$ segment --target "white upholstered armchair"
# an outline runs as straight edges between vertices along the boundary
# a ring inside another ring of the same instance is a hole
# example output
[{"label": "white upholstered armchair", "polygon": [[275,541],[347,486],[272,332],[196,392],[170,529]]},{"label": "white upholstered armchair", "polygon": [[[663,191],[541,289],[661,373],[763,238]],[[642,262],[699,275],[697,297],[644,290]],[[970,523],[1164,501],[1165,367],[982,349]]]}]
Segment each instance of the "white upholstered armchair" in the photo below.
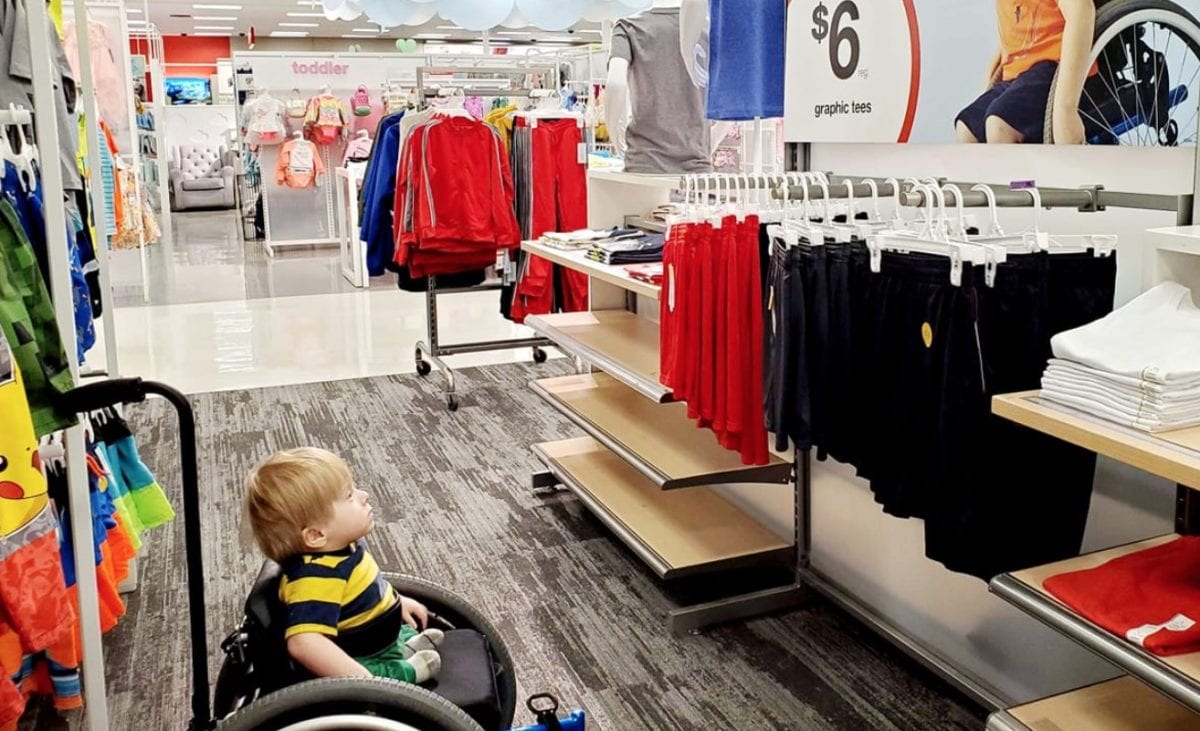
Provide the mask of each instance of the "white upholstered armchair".
[{"label": "white upholstered armchair", "polygon": [[224,146],[181,145],[172,149],[169,170],[172,198],[172,210],[185,210],[199,208],[233,208],[235,204],[235,175],[233,167],[228,164],[228,153]]}]

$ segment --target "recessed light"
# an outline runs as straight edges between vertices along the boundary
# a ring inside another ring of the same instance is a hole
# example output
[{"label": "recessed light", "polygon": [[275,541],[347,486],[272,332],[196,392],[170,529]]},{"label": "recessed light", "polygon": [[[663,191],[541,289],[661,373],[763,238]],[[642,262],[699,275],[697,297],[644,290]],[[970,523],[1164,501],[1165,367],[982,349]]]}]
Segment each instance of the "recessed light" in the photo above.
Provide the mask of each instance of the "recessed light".
[{"label": "recessed light", "polygon": [[192,21],[236,21],[238,20],[237,16],[193,16]]},{"label": "recessed light", "polygon": [[228,33],[216,32],[196,32],[191,34],[194,37],[217,37],[228,38],[230,37]]},{"label": "recessed light", "polygon": [[289,17],[301,17],[326,18],[325,14],[322,12],[288,12],[285,14]]},{"label": "recessed light", "polygon": [[309,35],[307,31],[271,31],[268,36],[275,37],[288,37],[297,38],[306,37]]},{"label": "recessed light", "polygon": [[201,26],[197,25],[199,26],[194,26],[194,30],[201,31],[230,31],[234,30],[234,26]]},{"label": "recessed light", "polygon": [[413,36],[417,39],[446,39],[451,38],[451,34],[435,33],[424,33]]},{"label": "recessed light", "polygon": [[242,6],[240,5],[224,4],[193,4],[191,8],[201,10],[241,10]]},{"label": "recessed light", "polygon": [[380,29],[376,28],[353,28],[352,31],[354,33],[381,33]]},{"label": "recessed light", "polygon": [[142,9],[134,8],[127,8],[127,13],[132,14],[142,14],[143,10]]},{"label": "recessed light", "polygon": [[277,25],[281,27],[304,28],[316,28],[320,27],[320,24],[316,23],[298,22],[281,22]]},{"label": "recessed light", "polygon": [[359,39],[370,40],[374,40],[378,37],[373,36],[354,34],[341,34],[341,38]]}]

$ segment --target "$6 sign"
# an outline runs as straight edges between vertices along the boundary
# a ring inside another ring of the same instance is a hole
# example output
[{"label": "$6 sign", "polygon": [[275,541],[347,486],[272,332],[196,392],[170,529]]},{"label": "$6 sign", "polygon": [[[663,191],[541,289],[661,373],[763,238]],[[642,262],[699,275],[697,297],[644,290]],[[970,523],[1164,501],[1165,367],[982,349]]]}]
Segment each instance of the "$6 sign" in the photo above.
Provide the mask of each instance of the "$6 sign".
[{"label": "$6 sign", "polygon": [[[849,79],[856,71],[860,61],[861,45],[859,35],[852,24],[860,18],[858,6],[854,0],[842,0],[833,11],[832,17],[823,1],[813,9],[812,17],[814,26],[811,32],[813,38],[820,44],[830,38],[829,58],[831,68],[836,77],[843,80]],[[842,50],[846,45],[849,49],[849,58],[843,63],[842,58]]]}]

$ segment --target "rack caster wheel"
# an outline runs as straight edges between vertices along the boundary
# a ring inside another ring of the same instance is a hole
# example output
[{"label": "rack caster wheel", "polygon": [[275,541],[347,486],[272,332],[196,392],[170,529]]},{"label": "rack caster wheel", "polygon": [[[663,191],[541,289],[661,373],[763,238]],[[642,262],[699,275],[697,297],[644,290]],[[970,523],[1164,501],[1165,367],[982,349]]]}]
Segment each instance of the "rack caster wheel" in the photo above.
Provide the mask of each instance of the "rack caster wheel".
[{"label": "rack caster wheel", "polygon": [[447,398],[447,406],[450,412],[458,412],[460,404],[454,395],[449,395]]},{"label": "rack caster wheel", "polygon": [[429,362],[422,360],[418,360],[416,363],[416,371],[419,376],[424,377],[429,375],[433,369]]},{"label": "rack caster wheel", "polygon": [[543,349],[535,347],[533,350],[533,359],[535,363],[539,364],[547,362],[548,357],[547,353]]}]

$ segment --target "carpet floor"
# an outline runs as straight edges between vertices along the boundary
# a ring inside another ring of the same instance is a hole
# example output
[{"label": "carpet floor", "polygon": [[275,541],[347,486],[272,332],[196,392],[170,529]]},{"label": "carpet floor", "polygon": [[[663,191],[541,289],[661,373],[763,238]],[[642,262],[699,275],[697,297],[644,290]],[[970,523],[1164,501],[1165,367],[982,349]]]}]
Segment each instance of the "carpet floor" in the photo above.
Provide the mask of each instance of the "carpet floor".
[{"label": "carpet floor", "polygon": [[[243,477],[251,466],[276,449],[305,445],[323,446],[344,456],[377,510],[371,548],[384,568],[423,576],[465,596],[500,628],[514,657],[522,696],[543,691],[554,693],[567,708],[586,708],[590,728],[602,731],[735,730],[846,730],[980,729],[983,713],[825,601],[815,598],[797,611],[713,629],[678,639],[666,630],[665,615],[673,605],[662,583],[568,493],[541,499],[530,492],[529,474],[541,467],[528,448],[532,443],[580,435],[578,430],[527,388],[530,378],[562,372],[562,362],[540,366],[506,365],[461,371],[463,408],[448,414],[438,380],[396,376],[194,396],[198,424],[211,670],[215,678],[221,638],[240,621],[242,604],[261,559],[240,534],[239,505]],[[138,591],[128,597],[128,615],[105,640],[111,729],[183,729],[189,716],[190,682],[182,520],[148,536]],[[178,439],[172,410],[156,400],[128,410],[145,461],[178,501]]]}]

